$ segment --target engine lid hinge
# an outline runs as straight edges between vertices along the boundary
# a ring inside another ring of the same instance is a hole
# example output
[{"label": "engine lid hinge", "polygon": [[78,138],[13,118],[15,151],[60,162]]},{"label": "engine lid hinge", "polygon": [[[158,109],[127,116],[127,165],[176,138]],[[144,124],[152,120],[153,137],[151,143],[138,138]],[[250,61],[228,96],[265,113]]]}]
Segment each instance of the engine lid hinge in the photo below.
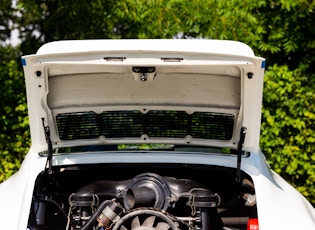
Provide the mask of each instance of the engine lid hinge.
[{"label": "engine lid hinge", "polygon": [[240,135],[240,139],[238,144],[237,155],[237,163],[236,178],[236,182],[240,182],[241,180],[241,161],[243,152],[242,150],[245,139],[246,133],[247,128],[243,127],[241,129]]},{"label": "engine lid hinge", "polygon": [[44,118],[42,118],[42,122],[45,134],[46,142],[48,146],[47,155],[47,159],[45,167],[45,169],[49,175],[53,174],[52,165],[53,155],[53,151],[52,144],[50,136],[50,130],[49,126],[45,126]]}]

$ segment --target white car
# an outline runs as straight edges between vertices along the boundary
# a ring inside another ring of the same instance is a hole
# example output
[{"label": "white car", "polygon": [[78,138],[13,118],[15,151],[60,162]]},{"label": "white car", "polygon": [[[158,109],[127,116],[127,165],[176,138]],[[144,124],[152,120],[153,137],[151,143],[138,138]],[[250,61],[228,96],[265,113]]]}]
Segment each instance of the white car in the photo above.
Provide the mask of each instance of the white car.
[{"label": "white car", "polygon": [[245,44],[235,41],[193,39],[189,40],[135,40],[85,40],[52,42],[44,45],[35,54],[22,57],[26,83],[32,145],[19,171],[0,185],[0,230],[50,230],[54,229],[75,230],[99,229],[126,230],[205,230],[222,229],[267,230],[292,229],[315,230],[315,210],[302,195],[268,167],[264,156],[259,147],[263,83],[265,60],[254,55],[252,49]]}]

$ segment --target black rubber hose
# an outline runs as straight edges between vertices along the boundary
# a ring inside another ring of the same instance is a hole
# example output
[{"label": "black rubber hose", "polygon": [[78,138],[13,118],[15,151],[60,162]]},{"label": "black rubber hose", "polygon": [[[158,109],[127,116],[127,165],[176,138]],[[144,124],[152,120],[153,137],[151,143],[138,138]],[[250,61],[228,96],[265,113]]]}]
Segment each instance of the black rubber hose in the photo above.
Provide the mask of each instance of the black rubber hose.
[{"label": "black rubber hose", "polygon": [[[46,197],[41,200],[48,202],[49,202],[55,205],[62,214],[66,219],[68,221],[69,218],[68,217],[64,210],[59,203],[52,199]],[[73,227],[75,227],[75,224],[71,221],[70,220],[70,225]]]},{"label": "black rubber hose", "polygon": [[106,200],[102,202],[98,207],[91,217],[84,226],[81,227],[80,230],[88,230],[92,228],[92,227],[96,225],[97,220],[96,220],[97,218],[106,206],[110,204],[112,202],[114,202],[110,200]]},{"label": "black rubber hose", "polygon": [[63,215],[68,221],[68,216],[67,215],[63,209],[55,200],[51,199],[45,197],[43,200],[51,203],[54,204]]}]

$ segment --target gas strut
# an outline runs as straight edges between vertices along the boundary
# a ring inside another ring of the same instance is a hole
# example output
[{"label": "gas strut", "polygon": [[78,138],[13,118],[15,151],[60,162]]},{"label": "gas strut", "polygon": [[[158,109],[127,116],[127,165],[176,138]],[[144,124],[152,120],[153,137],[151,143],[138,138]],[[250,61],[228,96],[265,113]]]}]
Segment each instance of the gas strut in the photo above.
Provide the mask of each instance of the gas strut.
[{"label": "gas strut", "polygon": [[[45,118],[42,118],[42,122],[45,134],[46,142],[48,145],[47,159],[46,163],[45,168],[47,168],[47,172],[49,175],[53,174],[52,165],[52,161],[53,151],[52,144],[50,136],[50,130],[49,126],[45,126],[44,119]],[[48,164],[48,169],[47,167]]]},{"label": "gas strut", "polygon": [[236,182],[240,182],[241,180],[241,164],[242,150],[245,139],[246,133],[247,128],[243,127],[241,129],[240,135],[240,139],[238,144],[237,155],[237,165],[236,178]]}]

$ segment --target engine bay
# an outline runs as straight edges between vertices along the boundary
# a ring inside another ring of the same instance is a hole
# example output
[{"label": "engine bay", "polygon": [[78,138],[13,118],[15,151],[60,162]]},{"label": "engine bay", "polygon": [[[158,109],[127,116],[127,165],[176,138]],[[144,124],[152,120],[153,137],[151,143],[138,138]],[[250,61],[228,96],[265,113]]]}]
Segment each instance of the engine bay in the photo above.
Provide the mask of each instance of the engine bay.
[{"label": "engine bay", "polygon": [[122,230],[157,230],[180,229],[184,230],[199,229],[205,230],[222,229],[228,230],[237,229],[246,229],[248,218],[257,218],[257,212],[254,186],[250,176],[242,172],[241,181],[235,181],[236,169],[220,166],[177,164],[123,164],[114,164],[73,165],[53,168],[54,174],[49,174],[45,171],[38,175],[35,185],[28,223],[29,230],[55,229],[76,230],[99,230],[103,229]]}]

